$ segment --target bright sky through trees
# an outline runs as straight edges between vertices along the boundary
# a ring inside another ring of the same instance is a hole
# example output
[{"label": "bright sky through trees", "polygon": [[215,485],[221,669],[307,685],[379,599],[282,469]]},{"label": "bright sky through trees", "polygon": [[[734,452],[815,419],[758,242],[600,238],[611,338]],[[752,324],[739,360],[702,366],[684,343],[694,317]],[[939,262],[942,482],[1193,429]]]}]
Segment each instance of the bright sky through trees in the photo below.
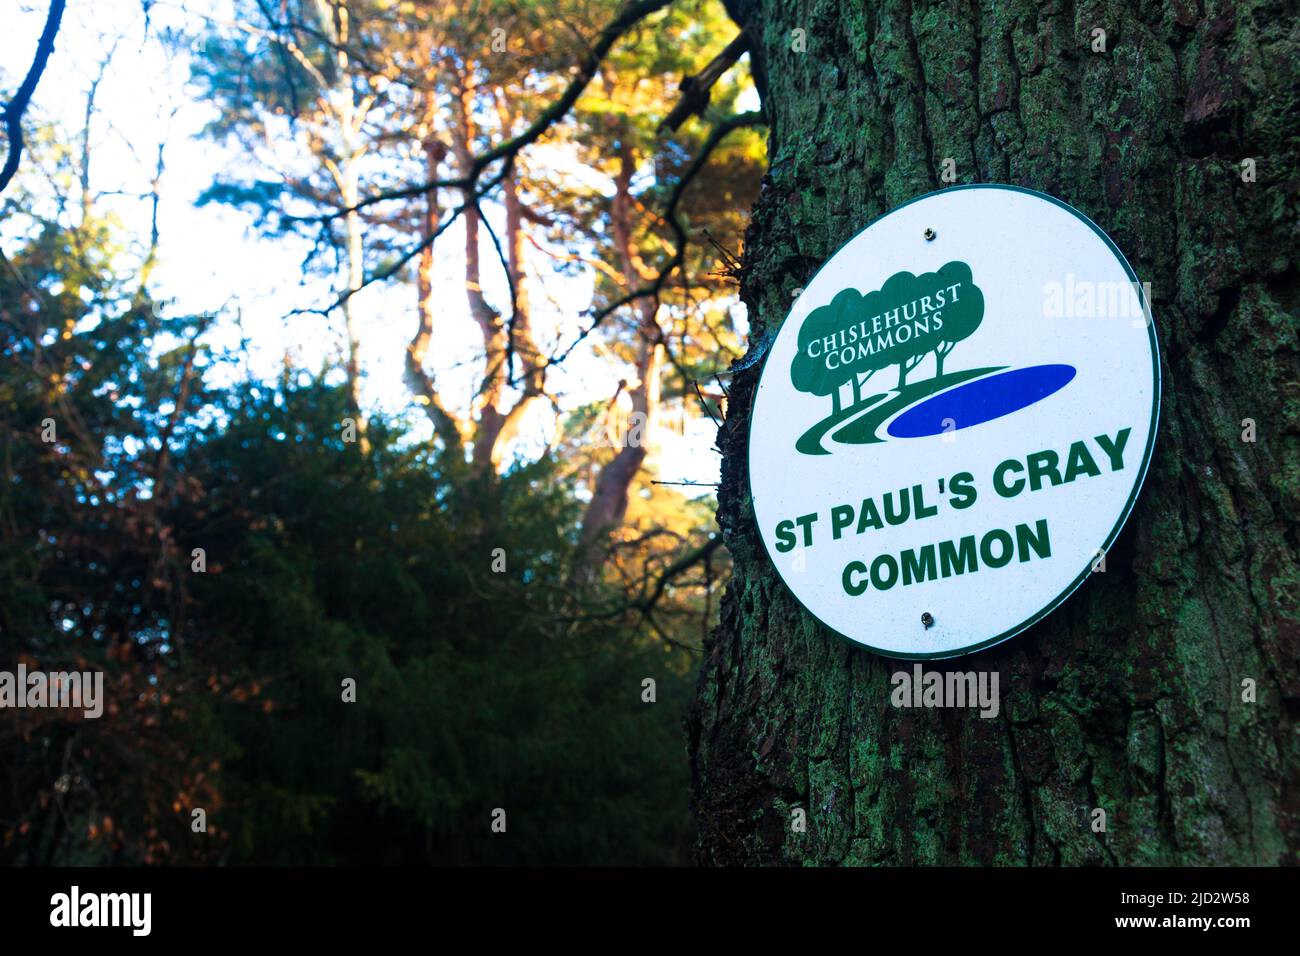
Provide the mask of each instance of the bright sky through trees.
[{"label": "bright sky through trees", "polygon": [[[92,159],[90,186],[98,208],[118,215],[142,251],[150,232],[150,188],[160,143],[164,144],[165,171],[159,185],[160,259],[152,280],[157,298],[173,303],[174,314],[225,310],[204,340],[233,348],[247,338],[251,371],[262,378],[278,374],[287,353],[298,367],[315,368],[344,351],[341,320],[296,311],[325,307],[333,298],[326,282],[302,273],[311,245],[300,237],[263,238],[253,233],[250,216],[220,204],[194,205],[199,195],[220,173],[249,163],[234,145],[219,147],[201,133],[217,112],[188,89],[189,59],[157,41],[157,30],[170,27],[192,33],[230,20],[230,5],[224,1],[149,4],[150,31],[139,0],[99,0],[69,5],[52,57],[25,119],[29,129],[47,121],[59,127],[61,141],[76,141],[84,127],[88,92],[99,76],[89,134]],[[412,397],[402,380],[403,355],[414,324],[415,302],[407,283],[375,283],[357,295],[365,400],[370,407],[393,411],[412,408]],[[482,344],[466,307],[461,273],[463,230],[457,221],[436,246],[437,282],[448,313],[438,328],[438,379],[451,401],[466,405],[474,385]],[[580,324],[575,318],[591,305],[593,273],[557,276],[545,254],[529,249],[535,320],[548,345],[570,341]],[[684,418],[684,436],[674,426],[658,429],[658,476],[667,480],[716,481],[719,457],[711,449],[716,428],[706,416]],[[595,339],[553,369],[547,386],[565,410],[612,396],[626,370],[599,353]],[[24,1],[0,38],[0,74],[9,84],[25,70],[44,22],[45,4]],[[548,404],[532,406],[516,441],[519,454],[535,454],[553,435],[556,417]],[[560,175],[589,183],[601,177],[574,159],[571,147],[545,145],[533,151]],[[496,304],[508,303],[508,294],[487,235],[480,235],[486,296]],[[37,141],[21,174],[30,188],[39,189],[42,143]],[[277,162],[311,162],[286,125],[277,149],[301,148],[300,156],[275,156]],[[503,213],[498,204],[483,204],[499,235]],[[11,219],[0,232],[11,243],[20,224]],[[421,415],[412,416],[417,435],[430,428]],[[744,307],[737,300],[731,311],[743,328]],[[756,106],[756,97],[746,96],[746,109]]]}]

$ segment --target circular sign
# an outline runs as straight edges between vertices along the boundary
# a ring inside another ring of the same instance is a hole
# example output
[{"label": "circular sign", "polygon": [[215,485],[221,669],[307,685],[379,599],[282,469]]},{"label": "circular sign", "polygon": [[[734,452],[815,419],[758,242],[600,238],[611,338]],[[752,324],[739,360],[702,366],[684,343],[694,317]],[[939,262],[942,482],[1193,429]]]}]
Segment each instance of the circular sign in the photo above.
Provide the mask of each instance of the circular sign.
[{"label": "circular sign", "polygon": [[1111,239],[1079,211],[1047,195],[1010,186],[962,186],[919,197],[875,221],[834,254],[800,295],[766,355],[752,410],[749,462],[752,503],[762,539],[781,578],[804,607],[839,635],[893,658],[941,658],[966,653],[1006,640],[1050,613],[1090,574],[1105,571],[1105,555],[1133,506],[1151,457],[1160,399],[1159,361],[1147,293]]}]

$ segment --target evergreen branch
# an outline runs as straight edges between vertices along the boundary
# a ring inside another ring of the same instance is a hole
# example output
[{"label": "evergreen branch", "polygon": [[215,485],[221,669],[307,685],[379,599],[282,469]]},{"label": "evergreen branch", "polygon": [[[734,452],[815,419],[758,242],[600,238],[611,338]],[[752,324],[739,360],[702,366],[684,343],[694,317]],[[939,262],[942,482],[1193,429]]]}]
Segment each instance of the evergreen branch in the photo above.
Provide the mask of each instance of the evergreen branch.
[{"label": "evergreen branch", "polygon": [[[764,114],[759,110],[734,116],[716,125],[698,154],[677,182],[666,204],[663,220],[674,233],[676,244],[673,254],[651,283],[631,291],[597,311],[591,322],[564,351],[547,362],[547,366],[561,364],[581,342],[593,332],[613,313],[624,306],[645,297],[654,297],[657,303],[662,289],[670,276],[684,261],[688,238],[684,227],[676,217],[676,209],[687,187],[704,166],[712,152],[727,135],[737,129],[765,123]],[[666,344],[661,330],[659,337],[660,344]],[[678,365],[678,370],[689,380],[688,376]]]},{"label": "evergreen branch", "polygon": [[579,65],[577,73],[558,99],[547,108],[520,134],[503,142],[472,159],[465,175],[449,179],[433,179],[417,185],[379,192],[360,200],[352,206],[333,211],[320,217],[310,217],[314,221],[328,222],[381,202],[418,197],[434,189],[447,188],[472,188],[487,167],[501,159],[512,157],[522,149],[536,141],[557,122],[565,117],[593,79],[601,63],[618,40],[629,30],[646,17],[669,5],[672,0],[639,0],[628,5],[623,12],[604,28]]}]

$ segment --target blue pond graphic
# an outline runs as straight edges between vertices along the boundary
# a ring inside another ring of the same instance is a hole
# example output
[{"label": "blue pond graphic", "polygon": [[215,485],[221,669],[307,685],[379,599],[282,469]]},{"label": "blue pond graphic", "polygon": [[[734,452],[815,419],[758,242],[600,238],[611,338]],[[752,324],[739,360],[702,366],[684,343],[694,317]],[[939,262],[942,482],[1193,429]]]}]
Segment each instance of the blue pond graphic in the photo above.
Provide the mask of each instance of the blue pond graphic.
[{"label": "blue pond graphic", "polygon": [[1059,391],[1076,376],[1076,368],[1062,364],[1049,364],[1001,372],[957,387],[928,399],[902,413],[890,423],[886,433],[895,438],[926,437],[973,426],[996,419],[1029,406]]}]

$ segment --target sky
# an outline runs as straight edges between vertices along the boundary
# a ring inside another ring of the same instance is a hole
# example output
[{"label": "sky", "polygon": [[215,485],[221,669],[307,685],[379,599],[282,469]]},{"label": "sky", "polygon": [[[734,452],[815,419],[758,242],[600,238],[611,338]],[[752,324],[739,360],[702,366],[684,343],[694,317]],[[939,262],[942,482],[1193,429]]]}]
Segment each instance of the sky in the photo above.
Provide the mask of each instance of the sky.
[{"label": "sky", "polygon": [[[25,130],[47,121],[61,127],[63,139],[76,142],[84,126],[87,91],[111,52],[96,93],[96,113],[90,129],[91,183],[98,211],[114,211],[141,245],[149,237],[149,190],[160,142],[165,160],[159,203],[160,259],[150,285],[165,314],[219,313],[204,341],[234,348],[243,337],[249,340],[248,367],[258,377],[277,377],[287,354],[300,366],[314,369],[343,350],[342,317],[293,313],[327,304],[333,296],[323,280],[304,280],[302,264],[309,248],[304,240],[259,238],[248,215],[217,204],[196,207],[196,198],[220,173],[248,160],[233,144],[216,144],[201,133],[217,112],[188,86],[187,55],[165,50],[146,26],[141,0],[70,0],[52,56],[27,112]],[[402,379],[404,351],[417,322],[414,287],[406,283],[375,283],[354,298],[364,372],[363,401],[369,409],[398,412],[414,407]],[[431,367],[444,397],[463,411],[473,389],[483,343],[467,309],[463,287],[463,235],[457,223],[435,245],[437,297],[448,305],[436,331]],[[717,482],[720,458],[712,447],[717,429],[707,417],[673,417],[653,437],[655,477],[670,481]],[[531,289],[537,328],[567,344],[582,326],[592,293],[592,275],[562,278],[550,273],[542,253],[533,253],[544,283]],[[614,395],[619,379],[633,373],[584,346],[548,374],[548,389],[566,410]],[[46,2],[7,0],[19,9],[0,32],[0,90],[13,91],[29,67],[47,13]],[[203,16],[229,18],[225,0],[192,0],[183,4],[154,1],[149,9],[153,27],[200,28]],[[533,403],[514,450],[525,457],[535,456],[550,439],[555,417],[548,403]],[[488,237],[483,235],[484,286],[489,302],[508,307],[509,294]],[[484,211],[501,235],[501,209],[489,204]],[[36,174],[27,155],[18,175],[30,181]],[[16,236],[0,227],[0,242],[12,243]],[[428,421],[416,414],[417,429],[427,435]],[[709,493],[710,488],[679,488],[686,493]],[[743,305],[735,303],[732,313],[743,318]]]}]

